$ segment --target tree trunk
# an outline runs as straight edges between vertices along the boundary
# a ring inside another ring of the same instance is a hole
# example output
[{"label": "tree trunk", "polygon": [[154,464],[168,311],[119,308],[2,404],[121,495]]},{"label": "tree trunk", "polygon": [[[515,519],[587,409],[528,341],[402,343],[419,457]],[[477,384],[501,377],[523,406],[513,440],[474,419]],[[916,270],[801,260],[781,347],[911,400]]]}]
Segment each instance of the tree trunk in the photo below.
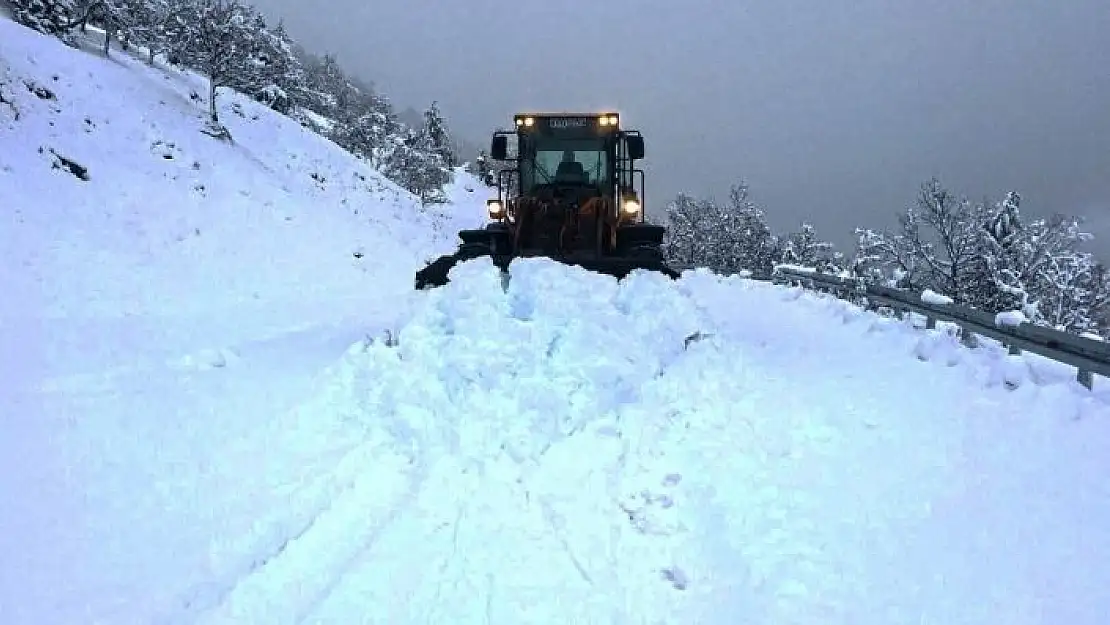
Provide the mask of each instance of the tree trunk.
[{"label": "tree trunk", "polygon": [[218,124],[219,121],[217,112],[216,101],[217,83],[210,73],[209,78],[210,87],[209,92],[209,109],[210,119],[213,124]]}]

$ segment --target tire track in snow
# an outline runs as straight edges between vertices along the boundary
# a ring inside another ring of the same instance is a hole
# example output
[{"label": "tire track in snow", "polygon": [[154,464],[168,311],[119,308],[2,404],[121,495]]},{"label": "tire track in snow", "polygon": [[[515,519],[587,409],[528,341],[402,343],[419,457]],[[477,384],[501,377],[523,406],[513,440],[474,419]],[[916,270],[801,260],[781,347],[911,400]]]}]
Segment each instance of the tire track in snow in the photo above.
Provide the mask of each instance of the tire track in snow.
[{"label": "tire track in snow", "polygon": [[[675,564],[675,551],[683,541],[648,501],[633,518],[621,509],[622,490],[648,481],[674,487],[678,480],[673,474],[659,475],[659,467],[629,466],[625,459],[626,442],[592,429],[554,444],[551,453],[564,456],[538,469],[521,465],[502,452],[483,461],[446,455],[430,468],[418,495],[382,527],[376,538],[336,579],[337,584],[301,622],[316,625],[358,623],[399,624],[466,622],[546,623],[554,616],[565,622],[627,623],[651,614],[661,615],[679,608],[686,575]],[[582,467],[582,474],[558,475],[569,457],[579,456],[592,449],[591,462]],[[607,439],[608,448],[592,446],[588,432]]]},{"label": "tire track in snow", "polygon": [[398,455],[390,455],[377,448],[375,453],[367,453],[360,464],[362,472],[299,539],[288,544],[279,556],[260,569],[239,581],[219,607],[197,621],[197,625],[254,622],[276,625],[301,623],[306,613],[325,596],[357,555],[374,542],[381,531],[415,493],[420,479],[419,473],[412,475],[410,461]]},{"label": "tire track in snow", "polygon": [[232,539],[217,538],[210,547],[209,557],[211,570],[209,578],[192,586],[179,602],[182,609],[160,621],[171,625],[194,622],[203,612],[214,609],[223,602],[241,580],[256,572],[282,553],[290,543],[299,539],[310,530],[320,516],[326,512],[336,494],[348,487],[340,478],[344,464],[360,448],[357,444],[339,453],[340,457],[322,474],[288,492],[288,498],[306,500],[302,506],[281,509],[255,519],[248,530]]},{"label": "tire track in snow", "polygon": [[163,621],[169,625],[262,622],[269,624],[298,623],[300,614],[308,610],[344,570],[344,564],[373,541],[375,532],[395,514],[397,505],[403,505],[420,476],[412,474],[412,460],[383,448],[381,443],[365,442],[348,451],[331,470],[297,492],[310,501],[306,506],[295,510],[275,513],[257,522],[254,527],[240,542],[260,543],[260,547],[235,552],[230,558],[239,562],[228,565],[228,571],[194,587],[181,612]]},{"label": "tire track in snow", "polygon": [[417,465],[416,475],[410,476],[408,486],[400,500],[390,507],[385,517],[375,524],[369,535],[363,540],[358,548],[343,559],[339,566],[330,570],[330,574],[325,576],[327,582],[313,594],[312,598],[301,606],[296,612],[294,624],[302,625],[315,609],[329,598],[353,567],[357,565],[366,553],[374,547],[384,532],[395,523],[396,519],[412,506],[427,479],[427,470],[421,465]]}]

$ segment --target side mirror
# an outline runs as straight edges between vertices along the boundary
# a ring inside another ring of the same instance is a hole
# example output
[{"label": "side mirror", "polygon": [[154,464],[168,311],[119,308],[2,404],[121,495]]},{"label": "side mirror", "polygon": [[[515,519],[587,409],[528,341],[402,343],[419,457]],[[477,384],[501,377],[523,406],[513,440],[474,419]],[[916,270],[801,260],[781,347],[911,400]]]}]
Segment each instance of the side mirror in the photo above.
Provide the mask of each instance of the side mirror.
[{"label": "side mirror", "polygon": [[493,136],[491,147],[491,157],[496,160],[507,160],[507,137],[503,135]]},{"label": "side mirror", "polygon": [[645,148],[643,136],[633,135],[627,137],[628,157],[633,160],[638,160],[644,158],[645,154]]}]

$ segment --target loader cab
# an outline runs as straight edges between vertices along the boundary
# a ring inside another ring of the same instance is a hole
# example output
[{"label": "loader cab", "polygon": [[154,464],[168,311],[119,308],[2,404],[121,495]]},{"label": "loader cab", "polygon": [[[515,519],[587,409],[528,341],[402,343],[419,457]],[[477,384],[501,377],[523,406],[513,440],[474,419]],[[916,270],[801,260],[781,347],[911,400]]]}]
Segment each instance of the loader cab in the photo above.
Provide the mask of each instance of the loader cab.
[{"label": "loader cab", "polygon": [[[508,200],[515,197],[552,195],[561,198],[602,196],[621,201],[623,206],[635,207],[642,222],[643,171],[635,168],[635,161],[644,157],[643,138],[637,131],[621,131],[617,114],[528,114],[515,116],[515,131],[499,131],[494,134],[490,154],[496,160],[513,162],[515,167],[501,171],[498,176],[498,198],[489,202],[491,218],[499,219]],[[509,154],[509,138],[515,139],[515,154]],[[637,192],[636,180],[638,175],[640,184]]]}]

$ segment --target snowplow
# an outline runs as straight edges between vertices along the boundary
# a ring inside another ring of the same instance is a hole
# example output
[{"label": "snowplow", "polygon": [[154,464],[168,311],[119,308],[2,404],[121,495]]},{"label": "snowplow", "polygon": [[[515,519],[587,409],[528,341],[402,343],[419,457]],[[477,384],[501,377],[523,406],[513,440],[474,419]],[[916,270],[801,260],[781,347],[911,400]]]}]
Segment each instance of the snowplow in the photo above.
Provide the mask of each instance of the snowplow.
[{"label": "snowplow", "polygon": [[[635,163],[644,157],[644,139],[639,131],[622,129],[617,113],[529,113],[514,115],[514,129],[494,131],[489,156],[503,164],[496,176],[497,197],[487,200],[488,221],[483,228],[459,231],[460,247],[452,254],[441,256],[416,273],[416,289],[446,285],[451,267],[460,262],[487,255],[504,273],[515,258],[542,257],[622,279],[636,269],[655,271],[676,279],[679,274],[665,264],[662,249],[664,227],[647,223],[644,216],[644,173]],[[516,149],[510,154],[510,138]]]}]

